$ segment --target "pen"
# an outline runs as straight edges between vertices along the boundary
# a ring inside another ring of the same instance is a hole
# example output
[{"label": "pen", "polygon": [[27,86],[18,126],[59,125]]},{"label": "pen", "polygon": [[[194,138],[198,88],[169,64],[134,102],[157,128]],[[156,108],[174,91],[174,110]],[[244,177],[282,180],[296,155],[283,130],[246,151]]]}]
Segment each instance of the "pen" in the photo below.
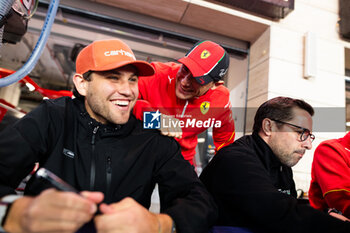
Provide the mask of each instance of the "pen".
[{"label": "pen", "polygon": [[78,193],[80,192],[64,181],[53,173],[48,170],[44,168],[40,168],[36,173],[37,178],[40,178],[45,180],[49,182],[52,186],[58,190],[62,191],[66,191],[71,192]]},{"label": "pen", "polygon": [[[47,181],[55,188],[60,191],[74,192],[80,195],[79,191],[77,190],[73,187],[60,178],[50,171],[44,168],[40,168],[36,173],[36,177]],[[96,213],[94,214],[96,215],[100,214],[99,208],[98,208]],[[99,204],[96,205],[99,206]]]}]

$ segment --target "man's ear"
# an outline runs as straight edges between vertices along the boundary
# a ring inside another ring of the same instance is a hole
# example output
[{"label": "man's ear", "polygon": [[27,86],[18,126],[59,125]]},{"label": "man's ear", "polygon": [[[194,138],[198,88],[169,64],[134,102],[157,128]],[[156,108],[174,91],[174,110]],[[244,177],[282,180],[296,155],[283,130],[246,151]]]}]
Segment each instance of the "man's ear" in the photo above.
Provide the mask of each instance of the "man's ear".
[{"label": "man's ear", "polygon": [[73,78],[73,81],[76,88],[79,94],[83,96],[86,96],[87,90],[87,83],[88,81],[84,79],[82,75],[76,73]]},{"label": "man's ear", "polygon": [[262,124],[261,132],[262,131],[264,135],[269,136],[270,136],[273,130],[272,120],[268,118],[264,118],[266,119],[263,119]]}]

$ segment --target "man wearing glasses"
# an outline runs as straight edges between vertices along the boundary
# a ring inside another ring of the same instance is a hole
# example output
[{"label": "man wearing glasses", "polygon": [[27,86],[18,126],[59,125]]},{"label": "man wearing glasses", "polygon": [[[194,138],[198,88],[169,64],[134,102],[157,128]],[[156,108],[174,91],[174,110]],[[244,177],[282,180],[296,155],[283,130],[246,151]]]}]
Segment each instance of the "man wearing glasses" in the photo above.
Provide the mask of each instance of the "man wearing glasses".
[{"label": "man wearing glasses", "polygon": [[312,118],[314,111],[310,105],[302,100],[285,97],[276,97],[266,102],[259,107],[255,116],[252,135],[242,137],[230,145],[220,150],[203,171],[200,178],[214,197],[219,209],[218,229],[221,233],[228,226],[243,229],[249,232],[288,233],[315,232],[319,233],[350,232],[350,223],[335,218],[304,204],[298,204],[296,197],[297,195],[291,167],[298,163],[306,151],[312,149],[312,141],[316,138],[312,133]]}]

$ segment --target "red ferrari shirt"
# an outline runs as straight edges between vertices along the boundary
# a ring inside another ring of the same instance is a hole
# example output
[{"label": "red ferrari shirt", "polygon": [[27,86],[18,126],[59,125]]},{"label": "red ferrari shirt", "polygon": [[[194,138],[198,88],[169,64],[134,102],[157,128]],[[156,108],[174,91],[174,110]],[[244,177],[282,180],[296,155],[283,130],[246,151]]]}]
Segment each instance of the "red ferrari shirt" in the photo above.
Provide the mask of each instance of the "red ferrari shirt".
[{"label": "red ferrari shirt", "polygon": [[315,208],[321,210],[328,208],[335,208],[343,213],[344,216],[350,218],[350,131],[343,138],[324,141],[319,145],[315,151],[312,167],[312,178],[309,195],[310,204]]},{"label": "red ferrari shirt", "polygon": [[201,133],[210,127],[213,127],[213,138],[216,151],[233,142],[235,134],[235,130],[229,97],[229,92],[227,88],[222,85],[217,86],[201,96],[188,100],[182,100],[177,98],[175,92],[176,75],[181,65],[173,62],[165,63],[153,62],[152,65],[156,71],[154,76],[148,77],[139,77],[139,99],[134,108],[134,113],[138,119],[143,120],[143,112],[151,109],[160,111],[161,113],[175,117],[181,121],[183,134],[181,139],[176,139],[181,146],[183,157],[193,165],[193,159],[195,155],[195,150],[197,143],[197,135]]}]

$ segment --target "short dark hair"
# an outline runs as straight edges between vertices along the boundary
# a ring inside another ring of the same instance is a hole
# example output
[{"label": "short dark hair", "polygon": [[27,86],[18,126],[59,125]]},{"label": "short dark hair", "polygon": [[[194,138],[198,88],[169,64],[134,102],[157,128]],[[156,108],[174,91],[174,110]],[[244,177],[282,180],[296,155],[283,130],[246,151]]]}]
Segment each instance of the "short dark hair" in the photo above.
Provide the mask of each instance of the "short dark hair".
[{"label": "short dark hair", "polygon": [[257,111],[254,120],[253,132],[257,133],[261,130],[262,126],[262,121],[266,118],[278,120],[283,121],[288,121],[294,118],[292,109],[297,107],[306,111],[312,116],[314,115],[314,110],[312,106],[304,101],[300,99],[295,99],[287,97],[277,97],[267,101],[260,106]]}]

